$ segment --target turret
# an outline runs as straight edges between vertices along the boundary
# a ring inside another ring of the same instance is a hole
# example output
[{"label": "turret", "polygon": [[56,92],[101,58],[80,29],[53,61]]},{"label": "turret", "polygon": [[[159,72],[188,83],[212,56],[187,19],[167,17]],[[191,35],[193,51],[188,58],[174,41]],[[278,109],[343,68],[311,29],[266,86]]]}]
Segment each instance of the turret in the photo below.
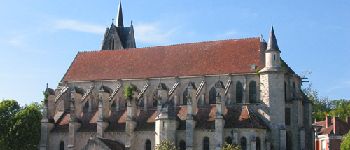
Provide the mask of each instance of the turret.
[{"label": "turret", "polygon": [[265,109],[271,110],[265,114],[261,114],[269,124],[269,126],[271,129],[271,141],[274,148],[279,149],[286,149],[286,139],[285,120],[285,116],[280,114],[285,114],[284,88],[284,73],[281,69],[280,52],[277,42],[277,40],[275,36],[273,26],[270,33],[269,40],[267,44],[267,48],[265,52],[265,66],[260,72],[260,85],[261,83],[260,89],[261,93],[260,93],[263,104],[268,108]]},{"label": "turret", "polygon": [[280,54],[281,52],[279,49],[277,42],[277,40],[274,33],[274,29],[272,26],[271,30],[269,40],[267,44],[267,48],[265,52],[265,69],[264,67],[262,71],[279,71],[281,66]]}]

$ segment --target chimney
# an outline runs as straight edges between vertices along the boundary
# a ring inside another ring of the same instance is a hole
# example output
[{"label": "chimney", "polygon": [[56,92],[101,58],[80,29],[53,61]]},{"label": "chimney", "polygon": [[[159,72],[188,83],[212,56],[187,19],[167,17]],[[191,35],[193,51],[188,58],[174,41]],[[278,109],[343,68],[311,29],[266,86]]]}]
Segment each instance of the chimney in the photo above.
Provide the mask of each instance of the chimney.
[{"label": "chimney", "polygon": [[336,134],[336,120],[340,118],[336,117],[333,117],[332,119],[333,129],[333,133]]}]

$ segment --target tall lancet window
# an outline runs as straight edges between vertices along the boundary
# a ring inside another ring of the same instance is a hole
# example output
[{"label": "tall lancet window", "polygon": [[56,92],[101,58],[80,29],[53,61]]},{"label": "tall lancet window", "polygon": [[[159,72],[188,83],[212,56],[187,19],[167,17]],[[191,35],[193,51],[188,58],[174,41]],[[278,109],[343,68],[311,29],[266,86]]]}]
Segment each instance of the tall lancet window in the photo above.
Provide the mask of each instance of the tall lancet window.
[{"label": "tall lancet window", "polygon": [[236,84],[236,103],[242,103],[243,95],[243,88],[242,83],[238,81]]},{"label": "tall lancet window", "polygon": [[256,82],[257,81],[251,81],[249,84],[249,102],[251,103],[255,103],[257,100],[256,101],[257,97]]},{"label": "tall lancet window", "polygon": [[179,144],[179,149],[182,150],[186,150],[186,142],[182,140],[181,140]]},{"label": "tall lancet window", "polygon": [[203,142],[202,146],[203,144],[203,150],[209,150],[210,146],[209,142],[209,138],[208,137],[204,137]]},{"label": "tall lancet window", "polygon": [[151,150],[152,149],[151,142],[149,139],[147,139],[145,145],[145,150]]},{"label": "tall lancet window", "polygon": [[187,105],[188,97],[188,90],[187,87],[183,93],[183,105]]},{"label": "tall lancet window", "polygon": [[242,137],[240,142],[241,144],[241,149],[243,150],[247,150],[247,139],[244,137]]},{"label": "tall lancet window", "polygon": [[60,147],[59,148],[60,150],[64,150],[64,142],[62,140],[60,143]]},{"label": "tall lancet window", "polygon": [[216,104],[216,95],[217,93],[215,87],[212,87],[209,92],[209,104]]}]

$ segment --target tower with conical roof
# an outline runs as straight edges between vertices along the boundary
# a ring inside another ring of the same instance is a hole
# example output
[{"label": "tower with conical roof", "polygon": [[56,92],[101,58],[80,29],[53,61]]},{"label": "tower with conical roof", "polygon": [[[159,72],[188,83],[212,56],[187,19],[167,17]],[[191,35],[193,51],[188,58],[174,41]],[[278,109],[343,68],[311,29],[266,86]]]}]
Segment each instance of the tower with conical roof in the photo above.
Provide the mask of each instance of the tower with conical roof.
[{"label": "tower with conical roof", "polygon": [[123,18],[123,14],[121,0],[119,3],[117,16],[116,23],[112,22],[111,27],[107,28],[104,35],[104,39],[102,43],[102,47],[101,50],[116,50],[132,48],[136,48],[136,44],[134,36],[134,29],[132,24],[128,27],[124,27]]},{"label": "tower with conical roof", "polygon": [[276,149],[286,149],[286,135],[285,116],[281,114],[285,114],[284,85],[284,72],[281,66],[280,54],[281,52],[279,49],[273,26],[271,29],[269,40],[267,44],[267,48],[265,52],[265,67],[259,72],[260,76],[260,87],[261,95],[260,95],[262,102],[266,108],[266,109],[270,111],[264,113],[264,118],[268,121],[271,132],[271,145]]}]

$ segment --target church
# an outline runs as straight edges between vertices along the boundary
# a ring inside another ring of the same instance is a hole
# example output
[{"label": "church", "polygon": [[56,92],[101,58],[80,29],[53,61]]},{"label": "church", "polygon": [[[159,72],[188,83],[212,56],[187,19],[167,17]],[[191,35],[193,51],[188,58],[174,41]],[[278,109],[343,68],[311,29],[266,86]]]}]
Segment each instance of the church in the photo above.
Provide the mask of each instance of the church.
[{"label": "church", "polygon": [[179,150],[220,150],[225,143],[238,145],[244,150],[308,150],[313,149],[313,135],[311,115],[312,109],[311,103],[301,90],[302,78],[296,74],[280,56],[283,50],[279,48],[275,34],[272,27],[267,43],[262,37],[253,37],[241,39],[233,39],[140,48],[136,47],[133,24],[124,27],[122,6],[120,2],[116,22],[106,29],[102,43],[101,50],[78,52],[62,79],[55,88],[46,87],[41,130],[40,150],[153,150],[156,145],[165,140],[173,142]]}]

